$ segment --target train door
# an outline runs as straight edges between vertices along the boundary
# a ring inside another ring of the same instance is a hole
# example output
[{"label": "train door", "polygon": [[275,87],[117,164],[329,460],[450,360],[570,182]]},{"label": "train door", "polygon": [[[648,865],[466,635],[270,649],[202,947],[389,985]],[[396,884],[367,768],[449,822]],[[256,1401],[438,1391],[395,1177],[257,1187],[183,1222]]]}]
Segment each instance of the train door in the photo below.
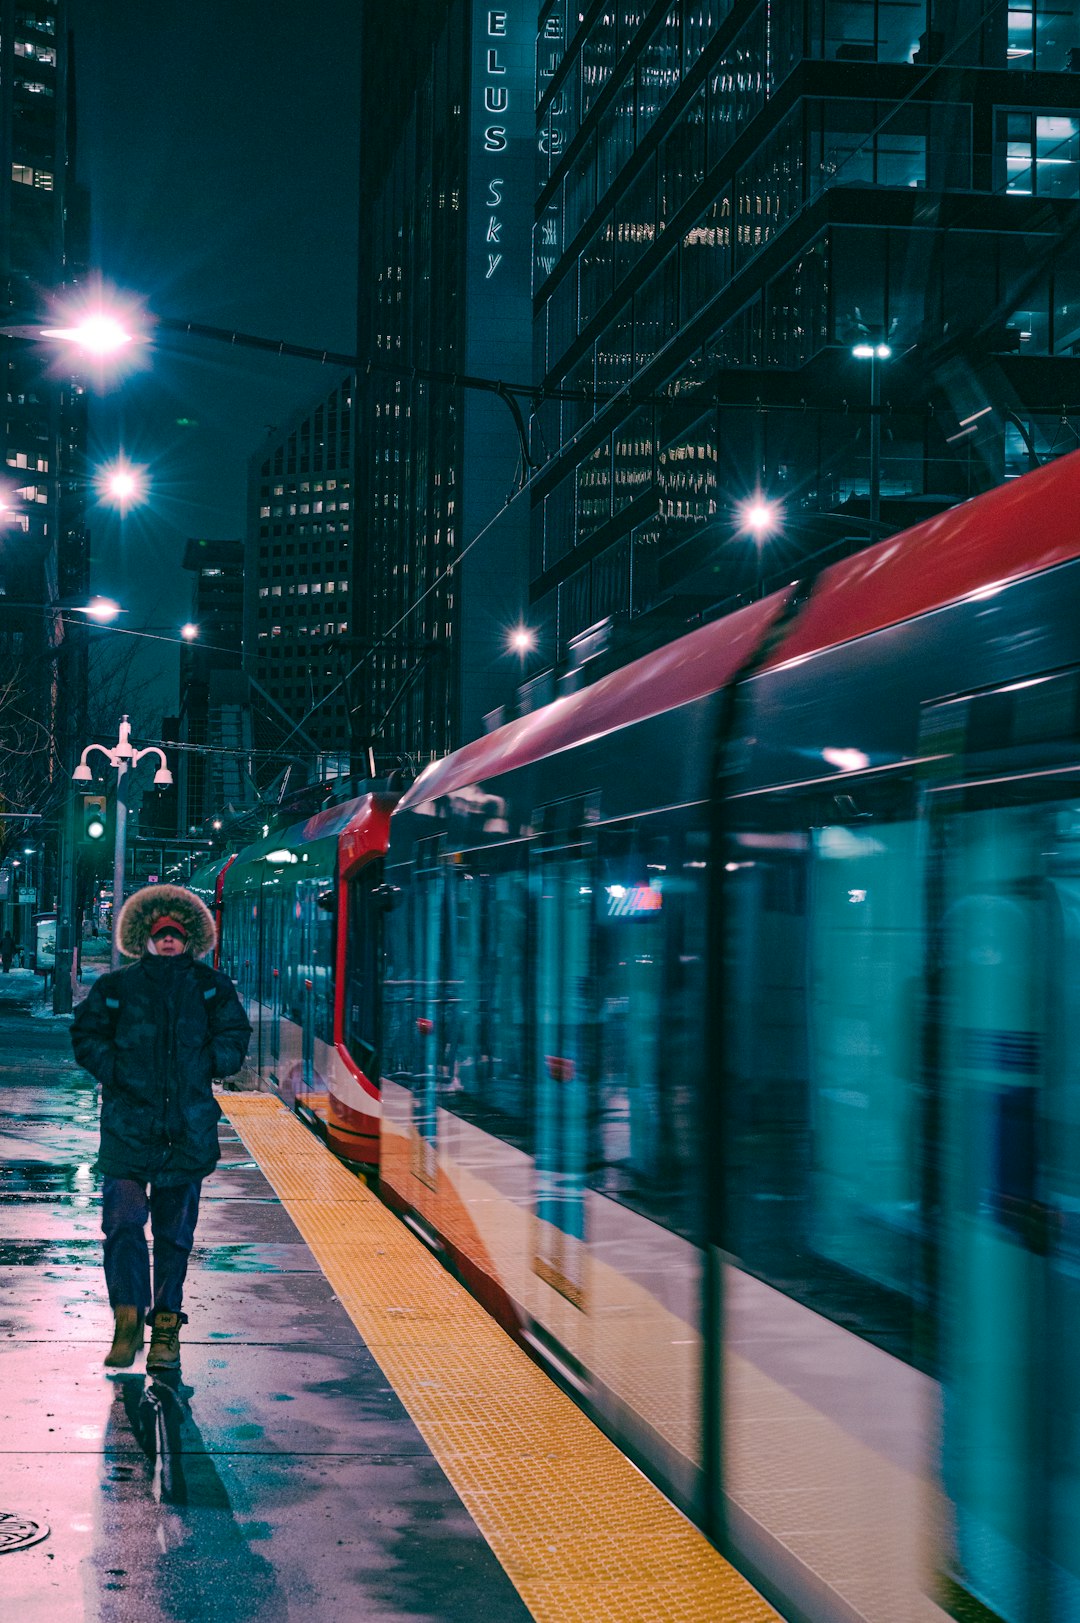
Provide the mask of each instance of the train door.
[{"label": "train door", "polygon": [[417,1043],[413,1090],[413,1174],[423,1183],[435,1188],[437,1169],[438,1094],[441,1059],[446,1038],[443,987],[443,965],[446,931],[446,870],[440,859],[443,841],[440,837],[419,844],[417,864],[417,954],[419,977],[415,998]]},{"label": "train door", "polygon": [[263,925],[264,977],[263,1000],[268,1018],[268,1043],[267,1064],[274,1077],[278,1078],[280,1067],[282,999],[283,995],[282,974],[283,965],[281,948],[283,897],[279,887],[276,883],[264,890],[262,911]]},{"label": "train door", "polygon": [[348,895],[345,922],[345,944],[341,996],[341,1038],[356,1065],[369,1081],[378,1081],[380,1042],[380,1009],[378,995],[378,976],[382,953],[384,914],[375,893],[384,883],[385,864],[382,857],[373,857],[347,879]]},{"label": "train door", "polygon": [[1080,730],[1080,682],[1072,672],[934,706],[927,714],[927,754],[941,754],[946,770],[930,788],[936,881],[932,935],[933,1047],[938,1094],[937,1179],[941,1218],[938,1278],[943,1392],[942,1481],[952,1505],[951,1534],[942,1558],[944,1593],[958,1616],[975,1601],[1005,1623],[1074,1623],[1080,1616],[1080,1239]]},{"label": "train door", "polygon": [[[589,1137],[589,1102],[594,1048],[594,861],[590,809],[579,799],[544,808],[533,820],[541,831],[533,851],[531,876],[535,938],[534,970],[535,1192],[534,1274],[575,1309],[586,1309],[586,1183]],[[557,1304],[540,1295],[537,1316],[561,1342],[576,1340],[576,1327]]]},{"label": "train door", "polygon": [[315,998],[316,948],[314,911],[317,897],[318,882],[301,881],[290,887],[284,898],[286,904],[288,929],[286,950],[292,982],[291,1012],[294,1025],[294,1036],[299,1035],[299,1090],[306,1093],[313,1090],[315,1082],[315,1068],[316,1002]]},{"label": "train door", "polygon": [[259,1073],[263,1073],[267,1061],[268,1035],[262,992],[266,951],[265,890],[260,876],[258,888],[251,892],[251,915],[247,967],[251,1001],[249,1013],[256,1028],[256,1050]]}]

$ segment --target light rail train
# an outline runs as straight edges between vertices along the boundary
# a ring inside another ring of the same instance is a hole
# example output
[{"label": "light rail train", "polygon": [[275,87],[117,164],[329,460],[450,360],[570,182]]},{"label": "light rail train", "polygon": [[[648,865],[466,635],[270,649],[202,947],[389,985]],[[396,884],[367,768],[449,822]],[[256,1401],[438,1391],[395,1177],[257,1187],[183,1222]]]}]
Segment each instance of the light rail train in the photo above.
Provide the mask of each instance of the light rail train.
[{"label": "light rail train", "polygon": [[956,1618],[1026,1623],[1080,1623],[1080,749],[1080,453],[1064,458],[683,637],[435,762],[398,798],[374,792],[283,830],[196,878],[220,896],[222,965],[235,978],[258,1031],[253,1060],[263,1082],[323,1117],[331,1145],[354,1162],[378,1163],[381,1191],[651,1475],[721,1542],[789,1617],[821,1623]]}]

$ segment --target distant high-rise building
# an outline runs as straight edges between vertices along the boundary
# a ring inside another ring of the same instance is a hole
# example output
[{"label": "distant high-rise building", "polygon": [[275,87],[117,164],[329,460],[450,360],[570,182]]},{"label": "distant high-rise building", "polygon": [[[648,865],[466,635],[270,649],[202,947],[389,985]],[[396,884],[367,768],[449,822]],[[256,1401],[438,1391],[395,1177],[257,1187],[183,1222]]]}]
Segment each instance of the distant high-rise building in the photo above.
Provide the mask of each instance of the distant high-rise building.
[{"label": "distant high-rise building", "polygon": [[359,347],[374,363],[359,389],[355,623],[366,658],[358,685],[357,730],[380,750],[403,751],[424,760],[479,730],[482,716],[504,693],[509,668],[505,638],[525,609],[528,536],[527,499],[502,511],[515,485],[522,451],[507,403],[495,396],[410,377],[411,367],[527,383],[531,373],[530,241],[535,165],[532,101],[535,9],[517,0],[495,7],[477,0],[420,5],[405,31],[392,8],[372,0],[364,7]]},{"label": "distant high-rise building", "polygon": [[[85,521],[84,466],[86,423],[84,396],[75,382],[56,373],[55,359],[20,339],[0,337],[3,398],[0,413],[0,666],[8,702],[0,706],[0,791],[8,807],[40,808],[85,727],[86,668],[83,641],[69,638],[57,605],[79,599],[89,586],[89,544]],[[85,274],[89,208],[84,190],[75,182],[74,73],[66,0],[36,0],[31,4],[0,0],[0,316],[15,326],[40,316],[45,296]]]},{"label": "distant high-rise building", "polygon": [[178,797],[181,834],[201,827],[206,817],[232,799],[234,804],[245,803],[243,761],[239,755],[225,761],[224,749],[250,747],[250,718],[245,718],[247,696],[240,674],[242,647],[244,576],[244,540],[191,538],[185,548],[183,567],[192,573],[191,624],[195,635],[180,651],[179,740],[204,747],[202,752],[179,750]]},{"label": "distant high-rise building", "polygon": [[[354,660],[349,618],[354,528],[352,489],[353,379],[347,376],[327,395],[295,417],[283,430],[275,430],[249,464],[248,522],[244,571],[244,668],[253,680],[252,705],[264,718],[259,740],[267,745],[276,735],[293,755],[312,756],[312,771],[349,770],[349,685],[335,692]],[[314,756],[330,758],[317,765]]]}]

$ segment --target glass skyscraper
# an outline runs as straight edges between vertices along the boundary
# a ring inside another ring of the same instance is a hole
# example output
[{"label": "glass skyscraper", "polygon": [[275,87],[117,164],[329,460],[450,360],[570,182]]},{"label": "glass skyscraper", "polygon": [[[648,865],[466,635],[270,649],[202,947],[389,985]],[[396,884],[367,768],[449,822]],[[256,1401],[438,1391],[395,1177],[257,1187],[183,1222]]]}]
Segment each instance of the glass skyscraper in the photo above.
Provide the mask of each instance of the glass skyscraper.
[{"label": "glass skyscraper", "polygon": [[505,641],[527,606],[529,513],[527,497],[505,506],[520,474],[521,447],[508,407],[493,394],[454,387],[454,373],[529,383],[531,371],[530,235],[535,188],[533,98],[535,6],[516,0],[495,7],[475,0],[423,5],[410,12],[409,30],[381,0],[365,6],[364,35],[359,346],[373,366],[358,382],[357,500],[358,534],[354,600],[360,672],[358,724],[378,753],[405,752],[422,761],[445,752],[480,730],[484,713],[503,697],[515,669]]},{"label": "glass skyscraper", "polygon": [[[0,417],[0,669],[6,701],[0,712],[0,736],[5,764],[0,790],[9,809],[41,809],[49,789],[85,728],[86,654],[83,639],[70,637],[57,604],[79,599],[89,587],[89,540],[85,520],[86,397],[79,385],[57,372],[55,360],[22,339],[0,337],[3,407]],[[85,275],[88,229],[88,199],[74,176],[75,140],[72,54],[65,0],[0,0],[0,316],[16,327],[43,317],[41,297]]]},{"label": "glass skyscraper", "polygon": [[[534,373],[545,391],[533,419],[532,607],[557,648],[607,616],[689,618],[738,601],[819,560],[859,547],[1078,444],[1080,316],[1080,2],[1072,0],[710,0],[644,4],[555,0],[541,8],[536,39],[536,142],[540,167],[533,239]],[[755,540],[740,521],[741,504],[756,495],[776,504]],[[856,344],[890,351],[868,363],[852,354]],[[879,425],[880,457],[872,455],[872,415]]]}]

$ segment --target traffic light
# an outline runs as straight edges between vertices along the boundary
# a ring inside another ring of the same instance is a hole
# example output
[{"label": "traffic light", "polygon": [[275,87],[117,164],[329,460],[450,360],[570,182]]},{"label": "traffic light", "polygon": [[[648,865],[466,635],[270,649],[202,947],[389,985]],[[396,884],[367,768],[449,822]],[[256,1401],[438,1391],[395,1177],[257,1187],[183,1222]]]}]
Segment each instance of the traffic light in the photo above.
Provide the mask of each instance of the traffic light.
[{"label": "traffic light", "polygon": [[106,832],[106,809],[107,803],[105,795],[84,795],[82,811],[82,831],[84,839],[91,844],[102,841]]}]

